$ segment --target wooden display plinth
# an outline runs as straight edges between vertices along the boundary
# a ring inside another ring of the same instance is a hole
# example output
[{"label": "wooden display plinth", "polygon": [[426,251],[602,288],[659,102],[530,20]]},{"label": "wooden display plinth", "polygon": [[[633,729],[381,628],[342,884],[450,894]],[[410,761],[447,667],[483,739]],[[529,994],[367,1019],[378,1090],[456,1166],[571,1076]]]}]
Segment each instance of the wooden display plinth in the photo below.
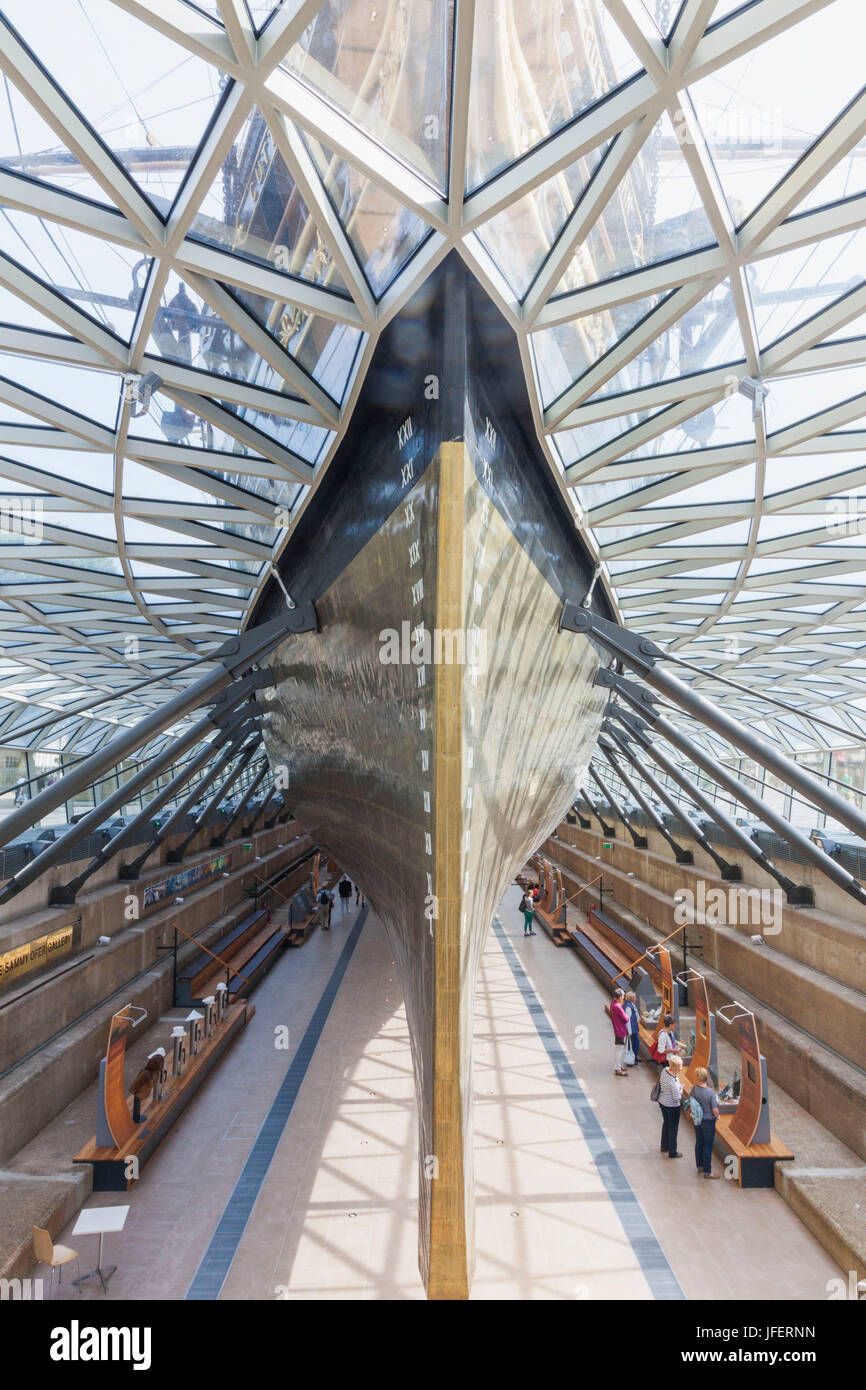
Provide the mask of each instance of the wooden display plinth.
[{"label": "wooden display plinth", "polygon": [[736,1115],[722,1114],[717,1121],[716,1128],[715,1149],[723,1161],[732,1155],[736,1158],[738,1167],[738,1185],[743,1188],[775,1187],[774,1167],[777,1162],[794,1160],[794,1154],[772,1133],[770,1142],[744,1145],[731,1129]]}]

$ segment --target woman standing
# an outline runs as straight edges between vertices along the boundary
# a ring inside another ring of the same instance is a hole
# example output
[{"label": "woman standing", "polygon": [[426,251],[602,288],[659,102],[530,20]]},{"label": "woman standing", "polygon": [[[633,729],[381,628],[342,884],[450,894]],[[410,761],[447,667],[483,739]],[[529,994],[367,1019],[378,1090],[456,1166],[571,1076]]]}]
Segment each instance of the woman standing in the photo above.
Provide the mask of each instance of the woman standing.
[{"label": "woman standing", "polygon": [[618,1076],[627,1076],[628,1072],[625,1066],[625,1053],[629,1030],[629,1021],[627,1012],[623,1006],[624,992],[620,987],[614,991],[614,997],[610,1007],[610,1017],[614,1034],[615,1060],[616,1064],[614,1074]]},{"label": "woman standing", "polygon": [[706,1068],[700,1067],[695,1070],[696,1084],[691,1088],[690,1101],[697,1101],[702,1111],[702,1119],[695,1123],[695,1157],[697,1172],[705,1178],[718,1179],[719,1175],[712,1172],[712,1157],[717,1119],[720,1113],[718,1097],[714,1089],[707,1085],[708,1074]]},{"label": "woman standing", "polygon": [[672,1054],[668,1058],[667,1065],[659,1075],[659,1085],[658,1102],[662,1113],[661,1152],[667,1151],[667,1156],[672,1159],[683,1156],[677,1149],[677,1139],[683,1089],[680,1077],[683,1064],[679,1056]]},{"label": "woman standing", "polygon": [[528,891],[523,896],[518,910],[523,914],[524,920],[524,936],[534,936],[534,903],[531,895]]},{"label": "woman standing", "polygon": [[636,1064],[640,1060],[639,1055],[640,1042],[639,1029],[639,1015],[635,991],[627,991],[625,995],[624,1008],[628,1017],[629,1026],[628,1045],[626,1056],[626,1063],[631,1066]]}]

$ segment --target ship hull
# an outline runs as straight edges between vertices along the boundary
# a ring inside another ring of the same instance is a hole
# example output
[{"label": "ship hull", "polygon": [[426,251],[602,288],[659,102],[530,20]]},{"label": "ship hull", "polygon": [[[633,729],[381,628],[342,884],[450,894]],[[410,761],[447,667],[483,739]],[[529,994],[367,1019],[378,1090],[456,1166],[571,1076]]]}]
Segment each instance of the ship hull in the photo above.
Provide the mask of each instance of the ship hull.
[{"label": "ship hull", "polygon": [[[403,989],[412,1048],[419,1116],[419,1265],[429,1298],[461,1299],[469,1294],[473,1262],[472,1048],[475,985],[482,949],[497,904],[516,871],[563,817],[581,784],[600,723],[604,693],[592,685],[599,656],[587,639],[558,631],[565,589],[580,599],[587,586],[587,565],[553,499],[524,532],[514,524],[525,460],[513,444],[513,409],[479,417],[464,386],[473,373],[464,355],[462,410],[446,400],[438,416],[411,417],[395,432],[396,451],[376,451],[378,431],[370,424],[355,456],[357,469],[400,479],[398,490],[340,559],[339,571],[321,588],[326,559],[308,548],[296,553],[292,580],[315,599],[320,631],[289,637],[268,660],[272,683],[261,695],[264,736],[272,766],[282,770],[294,814],[318,843],[361,885],[386,932]],[[446,348],[455,341],[453,317],[437,303]],[[347,544],[330,512],[332,546]],[[467,288],[458,282],[457,304],[465,315]]]}]

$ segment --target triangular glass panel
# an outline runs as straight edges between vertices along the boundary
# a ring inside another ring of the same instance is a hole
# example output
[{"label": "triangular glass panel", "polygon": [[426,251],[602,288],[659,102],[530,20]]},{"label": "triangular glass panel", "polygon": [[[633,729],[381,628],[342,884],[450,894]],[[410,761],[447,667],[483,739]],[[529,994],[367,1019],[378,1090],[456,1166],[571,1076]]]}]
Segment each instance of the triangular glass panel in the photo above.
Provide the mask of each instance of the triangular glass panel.
[{"label": "triangular glass panel", "polygon": [[27,302],[17,296],[4,286],[0,286],[0,322],[18,328],[24,328],[65,338],[70,342],[77,341],[64,332],[57,322],[44,315]]},{"label": "triangular glass panel", "polygon": [[829,335],[823,342],[829,342],[850,341],[854,339],[864,339],[861,345],[864,350],[862,355],[866,358],[866,313],[853,319],[842,327]]},{"label": "triangular glass panel", "polygon": [[0,251],[48,284],[77,308],[125,342],[129,342],[150,264],[149,257],[66,226],[61,226],[29,213],[6,208],[0,217]]},{"label": "triangular glass panel", "polygon": [[345,284],[274,141],[262,114],[254,107],[225,159],[222,167],[201,204],[189,230],[191,236],[273,269],[347,295]]},{"label": "triangular glass panel", "polygon": [[858,365],[776,379],[770,382],[766,405],[768,432],[773,433],[866,392],[866,365]]},{"label": "triangular glass panel", "polygon": [[319,427],[312,426],[272,413],[260,410],[248,405],[240,406],[220,400],[219,405],[228,412],[235,415],[243,422],[310,462],[315,461],[329,432]]},{"label": "triangular glass panel", "polygon": [[234,438],[232,434],[204,419],[193,411],[173,401],[159,391],[153,393],[148,410],[130,421],[130,452],[135,453],[134,438],[154,439],[193,449],[203,449],[225,453],[228,461],[232,455],[259,458],[264,457],[262,449],[254,449]]},{"label": "triangular glass panel", "polygon": [[587,155],[481,225],[477,230],[477,237],[518,297],[524,296],[597,167],[607,147],[603,146]]},{"label": "triangular glass panel", "polygon": [[754,426],[751,403],[743,396],[736,392],[717,404],[697,411],[694,415],[623,456],[630,459],[680,453],[734,443],[754,444]]},{"label": "triangular glass panel", "polygon": [[[641,10],[650,15],[663,38],[667,39],[674,24],[678,17],[681,6],[681,0],[626,0],[627,6],[634,12]],[[741,4],[744,0],[736,0],[736,4]]]},{"label": "triangular glass panel", "polygon": [[234,294],[253,316],[276,340],[293,359],[337,402],[341,402],[350,379],[364,335],[360,329],[311,314],[297,306],[236,289]]},{"label": "triangular glass panel", "polygon": [[554,292],[560,294],[644,266],[680,256],[716,243],[712,229],[668,113],[663,113],[587,237],[580,247]]},{"label": "triangular glass panel", "polygon": [[734,223],[741,224],[862,86],[862,55],[855,37],[862,27],[862,0],[838,0],[828,5],[694,84],[689,90],[706,137]]},{"label": "triangular glass panel", "polygon": [[340,219],[374,295],[380,297],[427,236],[431,228],[419,216],[402,205],[389,193],[311,136],[305,135],[306,142],[333,205]]},{"label": "triangular glass panel", "polygon": [[222,25],[223,21],[219,6],[216,0],[183,0],[184,4],[194,11],[205,15],[209,18]]},{"label": "triangular glass panel", "polygon": [[[72,480],[109,493],[113,486],[114,462],[110,454],[100,454],[82,449],[43,448],[14,445],[14,460],[39,470],[47,475],[42,486],[51,491],[55,490],[53,478]],[[3,477],[3,460],[0,456],[0,477]]]},{"label": "triangular glass panel", "polygon": [[641,65],[610,15],[602,5],[513,5],[511,0],[476,0],[470,93],[466,175],[466,190],[472,190],[512,163],[641,69]]},{"label": "triangular glass panel", "polygon": [[[249,346],[244,337],[179,277],[173,271],[168,277],[155,318],[148,345],[149,351],[158,356],[212,374],[213,378],[228,377],[283,394],[282,381],[277,372]],[[218,391],[218,379],[212,382],[202,381],[202,390],[209,394]]]},{"label": "triangular glass panel", "polygon": [[251,22],[258,33],[262,31],[276,11],[282,4],[282,0],[243,0]]},{"label": "triangular glass panel", "polygon": [[68,0],[42,0],[37,8],[27,0],[5,0],[3,12],[48,71],[163,217],[168,211],[219,100],[222,80],[220,71],[108,0],[87,0],[87,4],[70,4]]},{"label": "triangular glass panel", "polygon": [[415,0],[409,5],[377,5],[369,0],[344,0],[322,7],[281,65],[300,79],[443,193],[447,192],[454,15],[454,0]]},{"label": "triangular glass panel", "polygon": [[[16,354],[0,353],[0,376],[44,398],[49,407],[57,405],[112,429],[115,425],[122,388],[122,378],[115,373],[98,371],[83,367]],[[5,420],[12,418],[8,407],[0,406],[0,412]],[[39,402],[34,402],[34,416],[38,419]],[[26,418],[33,424],[33,418],[28,414]]]},{"label": "triangular glass panel", "polygon": [[662,296],[651,296],[623,303],[532,334],[531,341],[542,402],[545,408],[555,400],[621,340],[661,302]]},{"label": "triangular glass panel", "polygon": [[[844,494],[848,487],[843,478],[835,484],[828,481],[862,465],[862,454],[842,451],[825,454],[789,455],[782,457],[767,457],[766,464],[765,496],[769,498],[802,485],[827,481],[826,496],[839,496]],[[824,509],[825,501],[819,501],[815,505]]]},{"label": "triangular glass panel", "polygon": [[69,150],[22,93],[4,75],[0,111],[0,168],[109,206],[105,192],[81,164],[76,154]]},{"label": "triangular glass panel", "polygon": [[[626,436],[628,432],[651,418],[652,412],[644,411],[631,413],[558,432],[554,437],[561,457],[566,466],[585,458],[621,436]],[[623,439],[619,452],[625,452],[628,446],[627,440]]]},{"label": "triangular glass panel", "polygon": [[860,142],[824,176],[811,192],[798,203],[792,215],[796,215],[860,195],[866,190],[866,147]]},{"label": "triangular glass panel", "polygon": [[735,307],[728,280],[712,290],[603,386],[597,396],[606,396],[706,371],[713,367],[741,361],[746,358]]},{"label": "triangular glass panel", "polygon": [[778,255],[757,260],[746,268],[746,273],[760,345],[762,351],[863,281],[864,254],[866,250],[866,229],[859,229],[822,240]]}]

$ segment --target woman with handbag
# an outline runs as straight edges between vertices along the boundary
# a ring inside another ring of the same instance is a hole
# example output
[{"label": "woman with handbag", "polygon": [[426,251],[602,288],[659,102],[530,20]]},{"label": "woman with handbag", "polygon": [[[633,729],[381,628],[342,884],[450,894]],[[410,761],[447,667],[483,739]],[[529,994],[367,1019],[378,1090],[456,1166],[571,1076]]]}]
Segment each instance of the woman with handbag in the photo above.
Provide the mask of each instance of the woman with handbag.
[{"label": "woman with handbag", "polygon": [[610,1016],[614,1035],[615,1057],[615,1065],[614,1074],[618,1076],[627,1076],[628,1072],[625,1065],[625,1055],[629,1029],[628,1016],[623,1006],[624,992],[619,986],[614,992],[614,997],[610,1007]]},{"label": "woman with handbag", "polygon": [[682,1059],[676,1055],[669,1055],[667,1065],[660,1073],[651,1092],[651,1099],[658,1101],[662,1116],[662,1125],[660,1151],[672,1159],[683,1156],[676,1148],[683,1090],[680,1074],[683,1066]]}]

